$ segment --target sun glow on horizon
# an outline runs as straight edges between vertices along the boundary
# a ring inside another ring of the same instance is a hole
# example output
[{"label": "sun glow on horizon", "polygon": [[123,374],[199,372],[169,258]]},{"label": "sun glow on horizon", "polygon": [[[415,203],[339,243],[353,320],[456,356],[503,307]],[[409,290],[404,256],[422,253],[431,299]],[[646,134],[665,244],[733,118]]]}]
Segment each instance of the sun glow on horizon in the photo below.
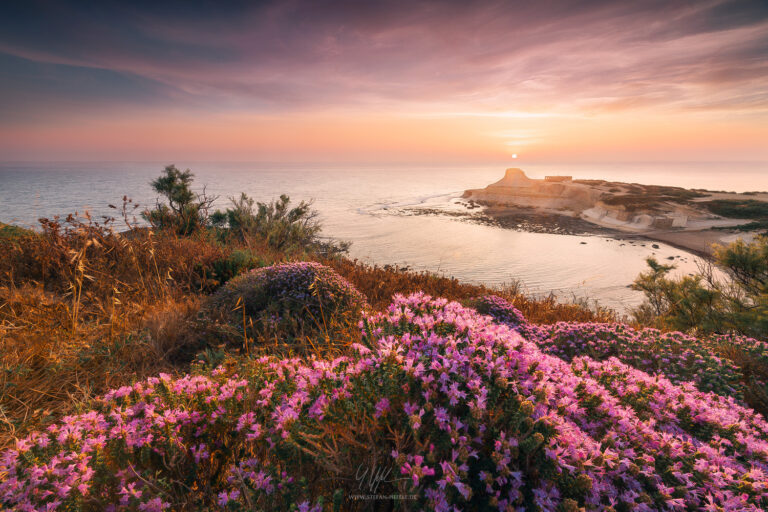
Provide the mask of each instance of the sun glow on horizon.
[{"label": "sun glow on horizon", "polygon": [[[380,161],[501,162],[525,149],[526,161],[604,159],[708,160],[727,159],[768,161],[768,96],[768,68],[762,65],[768,12],[746,10],[743,16],[720,17],[726,0],[691,6],[652,7],[643,2],[627,2],[611,9],[587,3],[575,14],[555,2],[512,10],[494,3],[450,4],[436,12],[431,4],[412,1],[407,9],[385,9],[369,3],[357,9],[314,8],[310,2],[295,2],[268,2],[239,9],[191,8],[184,14],[103,3],[91,10],[74,9],[66,20],[24,4],[0,21],[0,152],[6,160],[164,159],[177,157],[219,160],[357,160]],[[42,23],[53,30],[31,30]]]}]

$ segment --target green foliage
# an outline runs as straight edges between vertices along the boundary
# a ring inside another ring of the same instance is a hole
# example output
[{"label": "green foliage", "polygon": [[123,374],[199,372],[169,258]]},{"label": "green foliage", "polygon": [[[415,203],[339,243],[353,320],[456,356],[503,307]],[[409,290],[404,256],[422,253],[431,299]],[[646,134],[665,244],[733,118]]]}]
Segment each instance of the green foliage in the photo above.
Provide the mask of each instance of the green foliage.
[{"label": "green foliage", "polygon": [[739,239],[726,247],[720,246],[715,250],[715,256],[719,264],[723,266],[732,278],[750,294],[754,295],[765,291],[768,283],[768,238],[762,237],[749,244]]},{"label": "green foliage", "polygon": [[696,330],[706,332],[720,331],[722,327],[722,311],[724,307],[717,290],[705,285],[703,275],[685,276],[678,280],[667,278],[668,274],[676,266],[659,264],[654,258],[648,258],[649,271],[639,275],[631,286],[634,290],[644,291],[647,300],[636,316],[646,319],[656,317],[665,328],[686,331]]},{"label": "green foliage", "polygon": [[243,193],[238,199],[230,198],[232,206],[223,211],[218,210],[211,215],[211,224],[216,227],[229,229],[228,234],[247,241],[251,236],[261,238],[273,249],[289,252],[310,250],[322,254],[333,254],[347,252],[349,243],[321,240],[320,235],[322,227],[316,211],[312,209],[312,202],[302,201],[296,206],[292,205],[289,196],[282,194],[279,199],[268,203],[257,202]]},{"label": "green foliage", "polygon": [[746,232],[751,231],[757,231],[768,232],[768,202],[751,199],[743,200],[725,200],[724,199],[710,201],[703,203],[711,212],[724,217],[742,219],[750,219],[754,221],[737,226],[733,229]]},{"label": "green foliage", "polygon": [[768,218],[743,224],[729,228],[715,228],[724,230],[729,229],[734,229],[738,231],[747,232],[761,232],[764,234],[768,233]]},{"label": "green foliage", "polygon": [[665,276],[676,267],[673,265],[667,265],[661,264],[653,257],[645,259],[651,270],[639,275],[635,280],[632,286],[632,289],[645,292],[646,298],[645,308],[655,315],[660,315],[665,311],[668,306],[666,303],[666,295],[668,280]]},{"label": "green foliage", "polygon": [[639,185],[630,185],[628,193],[619,195],[613,195],[603,199],[606,204],[615,205],[622,205],[629,211],[652,208],[663,202],[671,202],[684,204],[695,198],[702,197],[707,195],[699,191],[691,190],[678,187]]},{"label": "green foliage", "polygon": [[751,199],[741,200],[720,199],[709,201],[703,203],[711,212],[724,217],[748,219],[768,219],[768,202]]},{"label": "green foliage", "polygon": [[733,294],[728,298],[734,305],[736,312],[735,323],[746,328],[738,329],[740,333],[764,339],[768,331],[768,236],[761,236],[751,243],[746,243],[740,239],[725,247],[721,246],[716,248],[715,257],[719,264],[722,265],[737,289],[738,293]]},{"label": "green foliage", "polygon": [[217,209],[211,216],[210,221],[213,226],[224,228],[229,228],[231,232],[241,238],[245,238],[250,234],[256,233],[257,229],[256,219],[254,213],[254,200],[242,192],[238,199],[230,198],[233,207],[222,211]]},{"label": "green foliage", "polygon": [[206,289],[214,289],[221,285],[225,284],[233,278],[247,271],[266,265],[267,263],[259,254],[247,249],[243,250],[234,250],[228,255],[214,261],[208,265],[199,265],[197,270],[206,286]]},{"label": "green foliage", "polygon": [[169,206],[175,211],[178,212],[194,200],[194,194],[190,188],[193,179],[193,175],[189,169],[185,171],[181,171],[171,164],[164,169],[164,174],[159,177],[151,183],[154,190],[166,196],[169,202]]},{"label": "green foliage", "polygon": [[165,167],[161,176],[151,182],[153,189],[166,198],[167,204],[158,203],[154,209],[143,212],[143,217],[155,228],[172,230],[181,235],[188,235],[206,226],[208,218],[208,211],[216,198],[206,196],[205,192],[198,194],[192,191],[191,186],[194,176],[189,169],[180,172],[173,164]]},{"label": "green foliage", "polygon": [[669,272],[674,269],[674,265],[663,265],[650,258],[648,262],[650,269],[636,278],[631,288],[644,292],[647,301],[635,311],[636,320],[643,323],[654,322],[661,327],[679,330],[706,333],[732,332],[762,338],[768,334],[768,237],[758,237],[753,243],[747,243],[740,239],[727,246],[718,246],[714,255],[716,264],[727,274],[727,280],[717,279],[711,267],[702,266],[697,274],[675,279],[668,276]]},{"label": "green foliage", "polygon": [[[191,190],[194,175],[189,170],[181,171],[173,165],[168,165],[162,175],[150,183],[153,189],[166,199],[165,203],[158,202],[154,209],[143,212],[143,216],[154,228],[170,230],[183,236],[211,227],[216,228],[220,236],[220,241],[226,243],[234,241],[244,243],[250,247],[250,242],[257,238],[273,249],[289,253],[315,253],[321,255],[337,255],[348,251],[349,243],[323,239],[320,234],[322,228],[317,211],[313,210],[311,201],[302,201],[297,205],[292,204],[288,195],[281,195],[279,199],[268,203],[257,202],[244,193],[238,198],[230,198],[231,207],[208,214],[216,197],[207,196],[204,190],[199,195]],[[221,267],[223,281],[236,275]]]},{"label": "green foliage", "polygon": [[29,236],[34,235],[33,231],[26,229],[13,225],[5,224],[0,221],[0,244],[6,242],[14,242],[21,238]]}]

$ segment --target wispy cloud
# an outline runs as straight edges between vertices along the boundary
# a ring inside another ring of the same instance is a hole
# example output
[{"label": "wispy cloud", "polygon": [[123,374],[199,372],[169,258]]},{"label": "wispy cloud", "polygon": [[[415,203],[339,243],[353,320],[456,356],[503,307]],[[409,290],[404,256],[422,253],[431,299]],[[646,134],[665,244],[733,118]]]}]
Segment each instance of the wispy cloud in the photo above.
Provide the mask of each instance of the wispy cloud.
[{"label": "wispy cloud", "polygon": [[483,117],[516,120],[608,115],[632,111],[740,113],[764,113],[768,108],[768,4],[762,1],[592,1],[518,2],[410,1],[388,2],[331,1],[217,2],[98,2],[83,10],[77,2],[28,1],[3,3],[0,7],[0,112],[8,123],[44,119],[48,116],[67,115],[85,119],[113,112],[161,109],[200,116],[232,113],[262,115],[316,112],[397,113],[403,116]]}]

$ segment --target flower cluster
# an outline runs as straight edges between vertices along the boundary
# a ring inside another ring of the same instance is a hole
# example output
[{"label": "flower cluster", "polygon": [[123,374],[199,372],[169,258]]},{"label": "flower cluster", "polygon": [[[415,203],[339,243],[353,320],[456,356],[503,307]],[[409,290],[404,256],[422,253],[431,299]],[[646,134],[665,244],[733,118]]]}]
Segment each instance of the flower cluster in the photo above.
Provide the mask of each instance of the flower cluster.
[{"label": "flower cluster", "polygon": [[527,324],[527,321],[523,314],[509,302],[501,297],[494,295],[486,295],[475,298],[472,304],[477,311],[483,314],[493,317],[496,321],[504,324],[510,327],[515,328]]},{"label": "flower cluster", "polygon": [[[0,505],[11,510],[60,510],[88,508],[110,510],[218,509],[223,510],[320,510],[332,501],[334,509],[346,509],[343,502],[373,480],[378,494],[415,494],[414,510],[709,510],[756,511],[768,508],[768,425],[763,417],[732,399],[640,371],[614,358],[573,357],[570,362],[545,352],[515,330],[458,303],[416,294],[395,297],[388,310],[364,318],[362,343],[354,345],[352,355],[325,360],[260,358],[237,370],[223,368],[175,379],[165,375],[109,392],[93,409],[26,438],[0,456]],[[386,477],[365,480],[366,470]]]},{"label": "flower cluster", "polygon": [[747,380],[742,370],[730,359],[715,354],[730,353],[735,349],[763,359],[768,363],[768,344],[753,339],[736,336],[719,336],[699,339],[679,332],[664,333],[653,328],[635,329],[621,323],[586,323],[560,322],[550,325],[529,325],[521,315],[511,315],[508,311],[519,312],[510,304],[502,298],[491,296],[483,298],[480,304],[491,303],[493,307],[478,307],[478,311],[490,315],[497,321],[515,329],[528,340],[536,343],[542,351],[572,362],[575,357],[586,356],[599,361],[615,358],[632,367],[650,374],[661,374],[674,383],[693,382],[699,390],[712,392],[740,400],[744,399]]},{"label": "flower cluster", "polygon": [[[460,502],[466,493],[446,494],[445,480],[455,472],[474,498],[473,505],[509,506],[530,506],[544,510],[568,508],[654,510],[694,509],[759,510],[768,504],[768,425],[762,416],[736,402],[733,398],[702,392],[689,383],[678,385],[659,375],[649,375],[612,358],[600,362],[587,357],[574,358],[570,363],[546,353],[505,326],[493,323],[490,318],[471,314],[456,304],[417,295],[398,299],[387,313],[373,317],[366,328],[381,339],[380,346],[398,339],[405,366],[420,375],[422,394],[434,405],[431,412],[417,418],[421,430],[431,431],[431,441],[442,428],[453,434],[452,447],[472,457],[447,461],[454,464],[449,476],[441,463],[428,467],[437,471],[433,479],[419,481],[427,497],[431,508],[440,509]],[[509,417],[498,423],[492,421],[515,407],[493,401],[511,391],[518,403],[518,410],[529,417],[519,424]],[[453,423],[458,422],[464,435],[454,433]],[[477,487],[474,475],[486,485]],[[420,407],[430,410],[430,402]]]},{"label": "flower cluster", "polygon": [[260,320],[263,324],[285,332],[311,331],[320,326],[328,326],[339,316],[359,314],[366,306],[365,297],[347,281],[331,269],[317,262],[295,262],[279,264],[253,270],[230,281],[216,293],[213,302],[218,307],[236,314],[232,315],[242,323],[243,312],[249,317]]},{"label": "flower cluster", "polygon": [[538,342],[542,350],[569,361],[578,356],[588,356],[593,359],[604,360],[614,357],[632,367],[653,374],[661,374],[676,384],[692,380],[701,391],[712,391],[718,394],[743,399],[743,373],[732,361],[715,356],[708,344],[679,332],[665,333],[650,328],[636,330],[622,324],[576,323],[561,322],[545,328],[545,336]]}]

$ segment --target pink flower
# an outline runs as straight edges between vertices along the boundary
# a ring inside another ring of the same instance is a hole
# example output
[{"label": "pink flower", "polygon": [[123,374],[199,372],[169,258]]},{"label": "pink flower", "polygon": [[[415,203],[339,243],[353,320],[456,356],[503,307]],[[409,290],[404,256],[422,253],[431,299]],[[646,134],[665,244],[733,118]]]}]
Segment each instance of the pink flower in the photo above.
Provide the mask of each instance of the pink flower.
[{"label": "pink flower", "polygon": [[390,403],[387,398],[383,398],[375,404],[375,408],[374,417],[378,418],[382,416],[389,411],[390,407]]}]

